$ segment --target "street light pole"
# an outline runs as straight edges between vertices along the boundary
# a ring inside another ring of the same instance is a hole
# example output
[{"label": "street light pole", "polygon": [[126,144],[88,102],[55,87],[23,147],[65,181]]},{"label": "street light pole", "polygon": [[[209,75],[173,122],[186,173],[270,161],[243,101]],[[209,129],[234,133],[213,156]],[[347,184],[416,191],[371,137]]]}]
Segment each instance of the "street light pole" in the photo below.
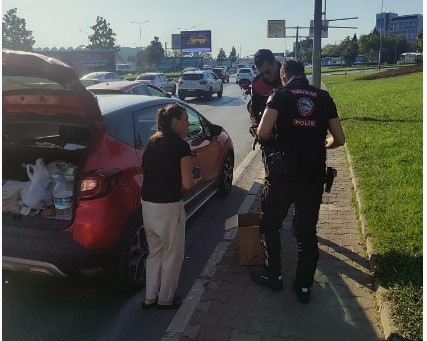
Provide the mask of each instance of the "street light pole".
[{"label": "street light pole", "polygon": [[148,20],[141,22],[136,22],[132,21],[130,22],[138,25],[139,25],[139,29],[140,45],[140,49],[142,46],[142,25],[145,23],[149,22],[149,20]]}]

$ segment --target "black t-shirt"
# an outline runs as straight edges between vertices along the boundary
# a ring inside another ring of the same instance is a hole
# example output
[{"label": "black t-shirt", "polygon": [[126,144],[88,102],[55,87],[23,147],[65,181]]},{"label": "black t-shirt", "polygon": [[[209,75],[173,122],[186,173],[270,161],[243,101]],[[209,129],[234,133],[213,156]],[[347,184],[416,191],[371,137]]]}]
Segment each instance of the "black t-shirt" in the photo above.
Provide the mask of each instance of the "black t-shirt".
[{"label": "black t-shirt", "polygon": [[267,102],[266,107],[274,109],[278,111],[278,117],[276,122],[279,138],[279,146],[291,168],[298,174],[304,177],[320,177],[324,175],[326,155],[325,140],[330,119],[338,117],[337,109],[333,100],[327,92],[310,85],[305,77],[296,77],[285,86],[276,90]]},{"label": "black t-shirt", "polygon": [[142,159],[143,175],[142,200],[157,203],[167,203],[178,202],[183,198],[181,190],[182,186],[182,182],[180,161],[184,157],[191,156],[190,146],[177,135],[171,135],[169,136],[163,136],[156,139],[154,141],[150,140],[144,152]]}]

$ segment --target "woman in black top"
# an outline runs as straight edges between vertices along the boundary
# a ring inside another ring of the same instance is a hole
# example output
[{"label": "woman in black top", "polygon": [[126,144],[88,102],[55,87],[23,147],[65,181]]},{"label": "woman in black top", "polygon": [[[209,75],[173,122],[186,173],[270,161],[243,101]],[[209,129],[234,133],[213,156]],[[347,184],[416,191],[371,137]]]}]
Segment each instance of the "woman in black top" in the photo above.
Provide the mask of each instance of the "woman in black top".
[{"label": "woman in black top", "polygon": [[146,262],[146,296],[142,308],[148,308],[156,306],[162,309],[177,309],[183,300],[175,295],[184,256],[185,240],[185,213],[183,203],[182,190],[187,190],[196,186],[192,174],[192,168],[190,147],[183,139],[188,133],[188,115],[186,109],[177,104],[171,104],[161,109],[157,112],[157,131],[150,139],[142,157],[143,180],[142,199],[142,211],[145,231],[150,252]]}]

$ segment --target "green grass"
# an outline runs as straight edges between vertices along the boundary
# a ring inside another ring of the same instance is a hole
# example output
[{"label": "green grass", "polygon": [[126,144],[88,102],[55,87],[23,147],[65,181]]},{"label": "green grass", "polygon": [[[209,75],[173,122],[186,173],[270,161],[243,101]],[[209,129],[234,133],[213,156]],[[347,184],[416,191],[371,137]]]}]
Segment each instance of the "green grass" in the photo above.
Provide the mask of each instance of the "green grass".
[{"label": "green grass", "polygon": [[347,140],[347,145],[354,161],[354,168],[361,190],[363,203],[362,212],[366,217],[368,225],[368,233],[373,237],[378,266],[374,275],[384,285],[390,288],[390,298],[393,305],[394,320],[401,334],[411,340],[422,340],[422,187],[422,72],[385,79],[354,81],[361,74],[338,75],[323,77],[323,81],[336,102]]}]

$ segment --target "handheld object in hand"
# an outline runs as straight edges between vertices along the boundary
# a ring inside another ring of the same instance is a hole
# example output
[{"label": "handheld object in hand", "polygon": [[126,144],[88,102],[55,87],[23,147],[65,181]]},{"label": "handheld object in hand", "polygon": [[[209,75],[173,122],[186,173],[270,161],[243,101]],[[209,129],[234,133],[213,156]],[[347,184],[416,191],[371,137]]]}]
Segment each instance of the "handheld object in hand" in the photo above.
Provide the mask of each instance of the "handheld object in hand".
[{"label": "handheld object in hand", "polygon": [[201,168],[197,167],[192,167],[193,178],[195,179],[199,179],[201,175]]}]

